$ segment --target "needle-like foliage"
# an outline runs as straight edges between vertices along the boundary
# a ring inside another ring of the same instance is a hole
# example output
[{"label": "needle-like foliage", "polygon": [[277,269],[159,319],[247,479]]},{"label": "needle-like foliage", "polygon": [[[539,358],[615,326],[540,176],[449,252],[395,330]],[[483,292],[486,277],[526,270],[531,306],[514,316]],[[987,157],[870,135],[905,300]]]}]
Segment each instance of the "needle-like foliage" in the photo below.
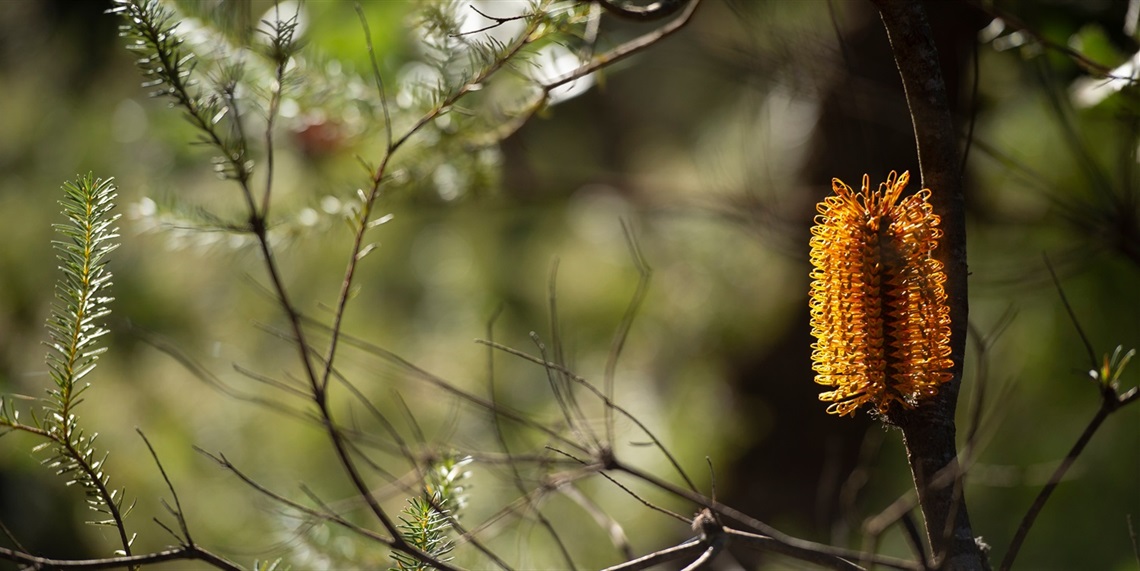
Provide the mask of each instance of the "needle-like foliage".
[{"label": "needle-like foliage", "polygon": [[112,215],[116,190],[112,179],[97,179],[90,174],[62,186],[66,196],[60,203],[67,221],[53,226],[64,239],[55,241],[61,275],[56,287],[56,301],[47,324],[49,335],[47,364],[56,387],[50,390],[42,425],[53,440],[39,448],[52,450],[43,463],[68,479],[68,485],[79,485],[84,491],[90,508],[103,516],[93,524],[123,527],[122,491],[110,488],[104,466],[108,455],[98,455],[93,445],[98,433],[87,434],[79,425],[75,409],[82,401],[81,395],[91,385],[80,382],[93,370],[100,355],[107,350],[97,342],[110,331],[101,322],[111,312],[107,304],[114,299],[105,295],[111,284],[112,273],[106,268],[106,256],[116,248],[117,229],[114,225],[120,215]]},{"label": "needle-like foliage", "polygon": [[95,367],[100,356],[107,348],[99,342],[109,331],[102,321],[110,312],[108,304],[114,299],[106,294],[113,276],[106,266],[108,254],[117,248],[117,214],[112,214],[116,192],[112,179],[98,179],[89,174],[63,186],[64,199],[60,201],[66,221],[53,226],[62,238],[53,242],[59,263],[60,277],[56,285],[56,300],[47,323],[49,348],[46,361],[54,386],[48,392],[42,418],[32,413],[32,424],[21,423],[14,407],[7,401],[0,411],[0,427],[38,434],[46,440],[33,451],[47,451],[44,465],[84,491],[87,505],[101,516],[91,524],[115,527],[124,546],[117,553],[129,555],[133,536],[129,538],[122,520],[134,505],[123,508],[123,490],[111,488],[105,467],[107,453],[99,454],[94,446],[98,433],[87,433],[80,425],[76,410],[89,384],[84,380]]},{"label": "needle-like foliage", "polygon": [[54,225],[55,230],[66,239],[53,242],[60,264],[61,277],[56,286],[56,304],[48,321],[49,341],[47,364],[57,388],[48,392],[56,409],[65,416],[80,402],[79,396],[87,385],[77,387],[77,383],[93,369],[99,356],[107,349],[96,342],[109,331],[99,322],[111,312],[107,304],[114,299],[104,295],[111,284],[112,273],[106,269],[106,256],[119,245],[113,240],[119,236],[114,225],[120,215],[111,215],[116,194],[112,179],[95,179],[89,174],[75,182],[68,182],[63,187],[65,198],[60,202],[68,222]]},{"label": "needle-like foliage", "polygon": [[[456,546],[449,536],[453,523],[465,501],[463,481],[467,479],[469,474],[465,467],[473,460],[469,457],[460,459],[450,455],[434,465],[426,476],[423,497],[411,497],[401,515],[399,528],[404,540],[439,561],[446,562],[450,560],[449,554]],[[403,552],[393,552],[392,557],[395,563],[388,571],[425,571],[432,568],[421,561]]]},{"label": "needle-like foliage", "polygon": [[244,67],[244,61],[235,58],[214,75],[211,90],[200,89],[195,74],[196,54],[183,48],[184,39],[177,31],[179,20],[177,13],[155,0],[117,0],[111,12],[120,15],[125,23],[121,27],[121,34],[129,40],[127,48],[141,56],[136,61],[146,80],[143,87],[152,88],[151,95],[155,97],[169,96],[185,112],[187,120],[201,132],[201,143],[215,148],[222,155],[215,159],[215,168],[223,178],[236,180],[244,184],[248,181],[252,170],[237,108],[235,92]]}]

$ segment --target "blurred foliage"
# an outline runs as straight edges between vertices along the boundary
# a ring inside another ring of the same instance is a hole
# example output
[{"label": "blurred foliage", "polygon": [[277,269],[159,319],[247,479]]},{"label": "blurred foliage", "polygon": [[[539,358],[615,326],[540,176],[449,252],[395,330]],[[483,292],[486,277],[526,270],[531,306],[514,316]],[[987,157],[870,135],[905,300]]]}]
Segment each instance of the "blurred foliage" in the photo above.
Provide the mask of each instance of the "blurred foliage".
[{"label": "blurred foliage", "polygon": [[[612,343],[639,279],[622,227],[628,221],[654,273],[616,371],[616,399],[662,437],[706,493],[710,457],[720,498],[794,535],[858,547],[862,523],[911,487],[899,435],[869,421],[828,418],[811,379],[807,329],[807,227],[831,176],[851,180],[915,167],[909,120],[893,95],[898,79],[875,15],[863,2],[707,0],[688,28],[635,58],[601,72],[591,90],[551,105],[501,143],[473,150],[466,135],[483,134],[533,97],[519,82],[486,87],[470,105],[438,120],[398,160],[378,207],[393,219],[375,231],[379,246],[362,264],[344,331],[395,353],[470,392],[487,393],[489,351],[470,340],[485,337],[494,314],[494,341],[535,353],[532,330],[550,347],[559,340],[574,372],[601,382]],[[43,323],[52,310],[52,223],[58,221],[57,188],[83,171],[117,179],[123,243],[109,261],[116,276],[110,342],[84,406],[84,426],[97,427],[114,481],[140,499],[133,515],[136,553],[162,548],[171,538],[149,522],[166,490],[134,428],[147,433],[179,492],[199,542],[244,563],[281,558],[299,568],[329,567],[346,560],[379,568],[391,560],[340,529],[305,521],[256,494],[193,450],[220,451],[271,489],[299,498],[299,483],[365,520],[321,430],[250,399],[286,399],[234,368],[287,378],[295,358],[254,248],[224,226],[240,223],[241,196],[211,171],[211,154],[167,100],[148,98],[106,2],[0,2],[0,237],[0,390],[39,398],[52,382],[43,369]],[[964,142],[971,131],[966,173],[970,211],[971,323],[975,328],[959,410],[963,438],[981,397],[980,452],[965,489],[975,530],[1001,555],[1029,503],[1096,410],[1100,393],[1087,379],[1090,365],[1041,259],[1047,254],[1098,354],[1140,345],[1137,148],[1140,119],[1136,85],[1125,81],[1093,105],[1074,106],[1074,91],[1097,72],[1059,49],[1067,47],[1110,69],[1132,62],[1139,48],[1123,2],[1025,1],[931,6],[959,18],[932,18],[943,43]],[[340,221],[369,177],[358,161],[378,162],[386,137],[360,20],[348,2],[304,2],[303,52],[310,78],[281,103],[274,190],[276,255],[300,309],[324,320],[336,298],[351,238]],[[1024,569],[1129,569],[1135,566],[1125,517],[1140,518],[1140,407],[1129,407],[1107,421],[1045,509],[1018,559]],[[45,477],[28,439],[13,434],[0,449],[0,519],[30,551],[61,557],[101,557],[114,549],[116,537],[84,525],[76,491]],[[445,441],[464,448],[488,448],[490,416],[462,401],[442,395],[376,353],[354,348],[342,354],[337,366],[392,418],[404,419],[401,401],[413,407],[423,449]],[[415,27],[419,2],[361,2],[394,109],[413,111],[426,100],[415,95],[458,65],[436,60]],[[580,487],[622,522],[636,554],[662,548],[692,533],[601,480]],[[496,394],[502,403],[541,418],[559,418],[544,370],[501,353],[494,356]],[[561,494],[543,500],[583,568],[611,565],[621,557],[579,504]],[[513,518],[495,528],[486,542],[528,568],[562,567],[556,547],[532,518]],[[215,23],[227,43],[259,42],[240,31],[273,15],[272,2],[177,1],[183,13]],[[464,522],[482,522],[514,497],[505,467],[474,463]],[[649,472],[672,474],[631,424],[619,422],[617,447]],[[882,538],[882,552],[908,556],[905,538],[895,529]],[[215,376],[204,379],[156,347],[171,347]],[[347,396],[333,404],[363,432],[380,430],[368,416],[349,417]],[[687,515],[694,507],[637,487],[646,498]],[[624,39],[646,28],[606,18],[605,29]],[[504,434],[519,449],[546,444],[522,430]],[[517,2],[480,2],[488,16],[516,13]],[[410,495],[393,486],[381,493],[395,514]],[[993,26],[999,11],[1038,35]],[[551,331],[551,281],[557,292],[558,331]],[[768,568],[798,568],[792,560],[766,559]],[[601,408],[585,410],[600,429]],[[466,27],[486,22],[468,12]],[[1120,382],[1136,385],[1135,367]]]}]

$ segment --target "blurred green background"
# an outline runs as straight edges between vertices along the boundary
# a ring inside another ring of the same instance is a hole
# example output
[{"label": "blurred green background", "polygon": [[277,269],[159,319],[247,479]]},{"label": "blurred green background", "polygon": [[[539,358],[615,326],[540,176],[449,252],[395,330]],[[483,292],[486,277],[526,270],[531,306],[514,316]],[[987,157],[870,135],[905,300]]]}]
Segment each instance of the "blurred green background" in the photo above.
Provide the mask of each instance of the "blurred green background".
[{"label": "blurred green background", "polygon": [[[555,264],[560,339],[572,369],[597,383],[639,278],[621,226],[628,222],[653,272],[648,294],[617,368],[617,399],[660,435],[707,494],[712,463],[719,499],[799,537],[860,547],[861,524],[911,487],[899,435],[865,415],[840,419],[825,414],[810,368],[807,239],[814,204],[829,190],[831,178],[883,180],[889,170],[917,170],[910,124],[884,34],[868,2],[705,0],[689,28],[604,73],[588,92],[549,108],[495,149],[454,156],[391,187],[379,206],[395,218],[373,234],[381,246],[363,262],[345,331],[388,349],[466,390],[486,395],[488,351],[478,343],[495,313],[495,340],[536,354],[531,330],[553,347],[548,296]],[[244,563],[283,556],[301,569],[386,565],[385,553],[332,528],[302,529],[294,518],[192,449],[221,452],[266,486],[302,501],[301,483],[331,503],[353,495],[318,427],[233,396],[233,391],[295,406],[295,402],[235,371],[235,365],[280,379],[297,373],[294,349],[265,329],[284,330],[256,251],[225,233],[188,230],[176,215],[204,211],[240,222],[238,190],[213,176],[208,149],[190,144],[194,133],[167,101],[148,98],[106,1],[0,2],[0,385],[4,392],[39,397],[48,384],[42,346],[55,276],[51,223],[58,221],[59,185],[87,171],[118,180],[123,245],[113,256],[113,336],[80,412],[83,425],[99,433],[112,481],[140,501],[128,521],[139,534],[136,553],[161,548],[172,541],[150,518],[163,515],[164,485],[135,429],[146,432],[172,477],[199,543]],[[999,561],[1025,509],[1097,409],[1099,394],[1086,374],[1090,362],[1042,261],[1048,255],[1097,354],[1140,346],[1140,231],[1136,173],[1140,109],[1132,84],[1086,106],[1074,106],[1089,71],[1046,43],[1069,47],[1112,69],[1140,50],[1128,2],[996,2],[1042,37],[994,26],[993,15],[967,3],[932,2],[930,10],[964,142],[973,133],[965,170],[970,220],[971,339],[959,412],[962,437],[982,386],[978,459],[965,488],[973,525]],[[383,134],[377,116],[355,111],[351,101],[374,96],[363,35],[351,2],[305,2],[307,50],[339,87],[313,96],[342,115],[297,112],[279,133],[274,212],[297,227],[277,244],[286,279],[301,310],[325,320],[339,288],[350,237],[334,216],[368,180],[354,156],[377,162]],[[1140,519],[1140,406],[1111,416],[1054,495],[1021,552],[1020,569],[1136,569],[1127,518]],[[39,466],[27,436],[11,435],[0,445],[0,519],[30,551],[55,557],[100,557],[116,549],[113,531],[89,526],[80,496]],[[493,451],[488,414],[413,379],[405,369],[365,351],[346,349],[338,365],[410,435],[396,392],[414,411],[428,443]],[[417,3],[399,1],[362,1],[388,85],[411,81],[420,52],[411,24]],[[680,541],[691,532],[599,480],[581,486],[620,521],[639,555]],[[497,397],[553,425],[560,419],[543,370],[501,353],[495,359]],[[614,564],[620,557],[587,514],[556,493],[543,503],[583,568]],[[487,540],[523,569],[565,566],[533,517],[512,517],[487,532]],[[475,463],[467,524],[476,525],[515,497],[505,468]],[[618,423],[617,450],[649,471],[677,480],[630,422]],[[169,343],[217,377],[231,394],[197,377],[153,343]],[[605,18],[602,37],[622,39],[652,28]],[[747,567],[799,569],[800,562],[739,552]],[[884,553],[909,556],[902,534],[891,529],[880,544]],[[517,13],[518,3],[480,2],[491,15]],[[687,515],[694,507],[646,490],[648,497]],[[182,8],[206,18],[217,4],[185,2]],[[516,445],[541,449],[543,440],[519,430]],[[394,512],[406,497],[393,488],[385,493]],[[273,4],[257,1],[250,10],[256,19]],[[1122,380],[1130,388],[1140,377],[1133,369]],[[586,409],[600,429],[600,408]]]}]

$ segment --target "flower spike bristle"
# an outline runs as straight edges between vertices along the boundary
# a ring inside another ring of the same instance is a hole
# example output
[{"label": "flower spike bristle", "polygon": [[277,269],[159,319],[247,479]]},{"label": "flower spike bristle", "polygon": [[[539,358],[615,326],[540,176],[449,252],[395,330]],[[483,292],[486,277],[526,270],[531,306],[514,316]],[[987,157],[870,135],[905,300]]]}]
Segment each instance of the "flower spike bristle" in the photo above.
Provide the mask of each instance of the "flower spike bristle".
[{"label": "flower spike bristle", "polygon": [[832,389],[819,395],[820,400],[830,403],[827,413],[849,415],[868,402],[881,414],[887,414],[893,401],[907,409],[938,393],[939,385],[951,379],[950,322],[942,263],[932,257],[942,233],[929,200],[932,191],[925,189],[906,197],[900,196],[909,179],[908,171],[898,176],[893,170],[876,191],[871,191],[868,175],[864,175],[860,192],[833,178],[833,195],[819,203],[810,241],[811,278],[810,323],[816,342],[811,345],[815,382]]}]

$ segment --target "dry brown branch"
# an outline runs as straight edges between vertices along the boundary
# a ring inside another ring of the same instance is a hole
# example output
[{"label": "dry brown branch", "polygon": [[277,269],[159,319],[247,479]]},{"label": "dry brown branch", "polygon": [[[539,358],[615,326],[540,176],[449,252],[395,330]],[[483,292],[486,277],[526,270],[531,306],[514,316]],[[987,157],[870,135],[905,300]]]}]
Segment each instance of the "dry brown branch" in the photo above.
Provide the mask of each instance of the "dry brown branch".
[{"label": "dry brown branch", "polygon": [[0,559],[9,561],[35,569],[86,570],[115,569],[173,561],[200,561],[218,569],[229,571],[241,571],[241,567],[235,565],[221,557],[195,546],[185,546],[147,554],[97,559],[70,560],[39,557],[23,552],[0,547]]}]

